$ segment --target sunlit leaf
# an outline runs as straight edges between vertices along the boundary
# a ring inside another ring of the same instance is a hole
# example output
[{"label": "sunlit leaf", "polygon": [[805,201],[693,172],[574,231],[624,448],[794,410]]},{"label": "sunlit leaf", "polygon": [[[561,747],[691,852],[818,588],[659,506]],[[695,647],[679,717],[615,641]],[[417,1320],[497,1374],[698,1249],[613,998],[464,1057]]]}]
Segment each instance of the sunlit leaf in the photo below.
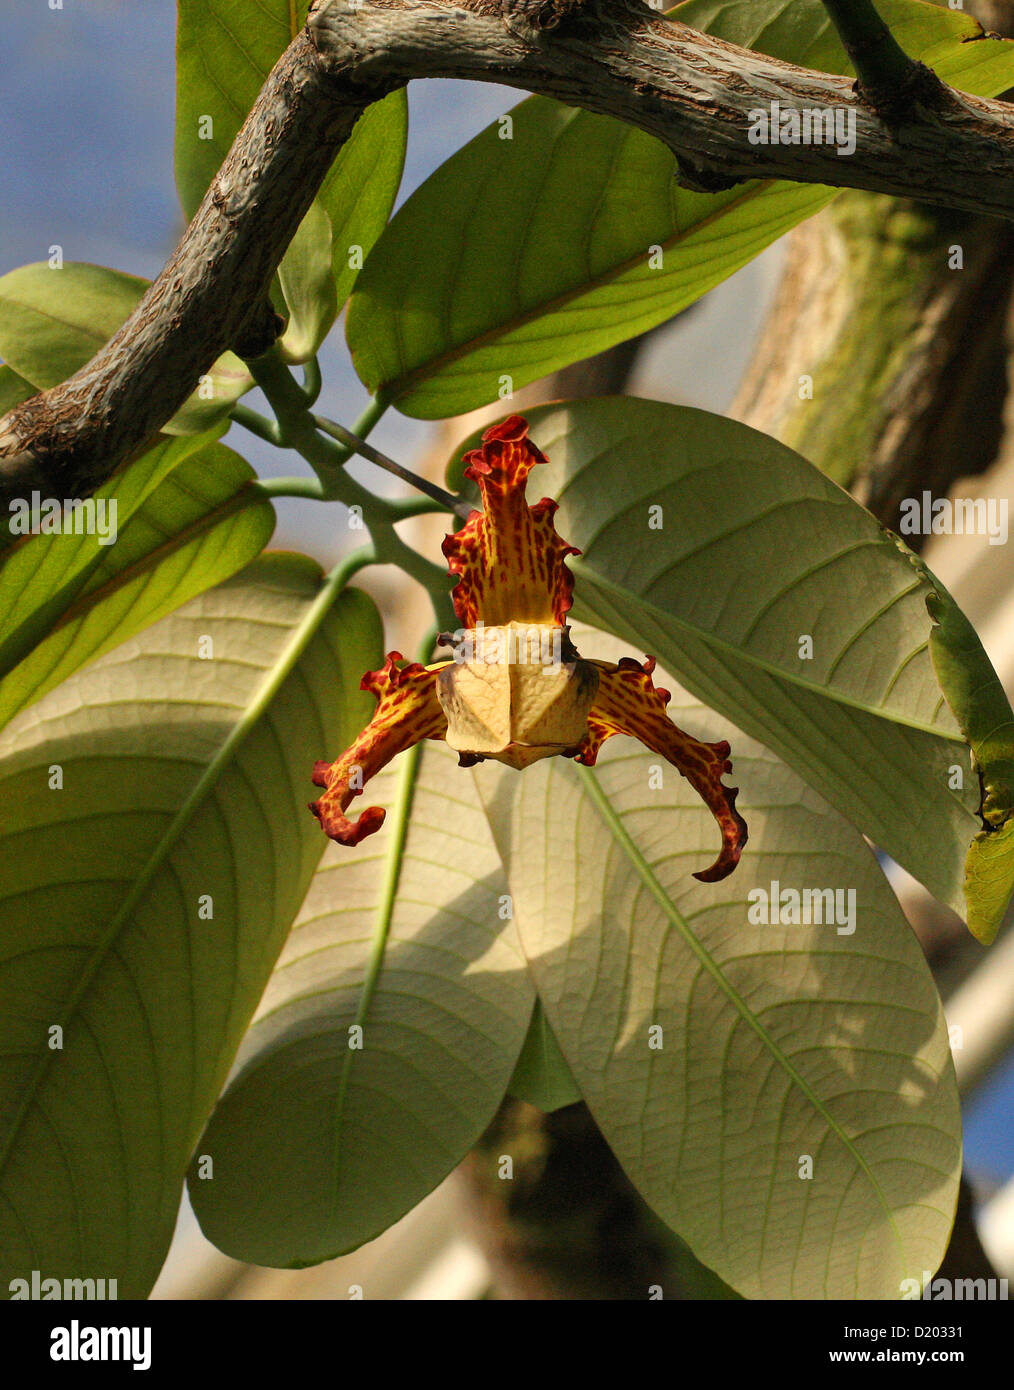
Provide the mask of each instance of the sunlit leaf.
[{"label": "sunlit leaf", "polygon": [[[117,563],[109,557],[121,531],[155,490],[191,455],[213,442],[213,433],[174,439],[164,438],[97,489],[87,509],[62,508],[59,517],[45,524],[59,529],[43,531],[43,502],[72,503],[78,499],[45,499],[31,495],[14,501],[9,519],[19,541],[6,552],[0,565],[4,606],[0,610],[0,676],[12,670],[54,626],[87,585],[90,577],[99,567]],[[45,507],[48,518],[53,508]]]},{"label": "sunlit leaf", "polygon": [[[936,1271],[948,1243],[961,1167],[960,1111],[943,1010],[926,963],[886,880],[861,837],[776,756],[676,688],[670,712],[679,725],[706,739],[729,738],[751,840],[734,875],[717,885],[701,885],[689,874],[714,851],[715,828],[708,810],[670,767],[660,783],[652,755],[630,739],[611,739],[593,771],[553,757],[519,776],[489,763],[474,770],[506,868],[523,946],[555,1038],[606,1140],[643,1197],[707,1266],[750,1298],[896,1299],[918,1293],[926,1271]],[[615,660],[629,648],[581,628],[575,634],[580,650]],[[799,924],[791,922],[790,892],[799,894]],[[823,892],[818,915],[805,892]]]},{"label": "sunlit leaf", "polygon": [[[372,252],[349,305],[347,335],[354,362],[363,384],[407,415],[430,419],[461,413],[502,397],[551,372],[647,330],[672,317],[835,196],[834,188],[754,180],[715,194],[691,193],[676,182],[676,159],[662,143],[626,124],[534,96],[509,112],[510,127],[497,121],[443,164],[400,209]],[[844,74],[852,71],[819,0],[692,0],[671,15],[781,59]],[[998,39],[966,42],[981,29],[968,16],[947,14],[917,0],[894,0],[884,11],[910,52],[968,91],[993,96],[1014,83],[1014,43]]]},{"label": "sunlit leaf", "polygon": [[[65,263],[59,270],[41,262],[23,266],[0,277],[0,355],[13,369],[38,390],[56,386],[84,366],[115,333],[137,305],[148,286],[148,281],[122,272],[85,263]],[[253,381],[241,360],[228,351],[217,360],[196,391],[163,427],[166,434],[188,435],[201,432],[222,421],[235,401],[252,387]]]},{"label": "sunlit leaf", "polygon": [[[258,555],[270,538],[276,522],[272,505],[257,488],[252,468],[233,451],[220,444],[205,444],[178,463],[157,483],[119,523],[114,543],[105,547],[95,536],[41,535],[9,554],[0,565],[0,587],[12,595],[27,581],[21,593],[37,602],[16,627],[7,613],[0,617],[0,637],[14,626],[11,643],[1,646],[10,673],[0,680],[0,725],[84,664],[240,570]],[[106,485],[99,493],[114,496],[155,460],[147,455],[128,469],[128,476]],[[182,441],[157,447],[163,457],[181,449]],[[9,665],[18,651],[26,653],[18,664]]]},{"label": "sunlit leaf", "polygon": [[300,226],[279,268],[279,279],[289,314],[286,330],[280,342],[281,355],[290,363],[303,363],[313,356],[329,331],[337,312],[335,285],[332,273],[332,237],[330,220],[319,201],[315,200]]},{"label": "sunlit leaf", "polygon": [[[177,186],[186,218],[191,218],[278,58],[304,25],[310,0],[178,0],[175,168]],[[339,154],[318,193],[317,202],[329,220],[333,287],[322,294],[317,323],[331,322],[348,295],[364,258],[388,220],[401,178],[407,135],[407,99],[402,89],[368,108]],[[296,264],[305,254],[298,246],[312,239],[320,217],[312,208],[283,264],[282,281],[292,281],[299,273]]]},{"label": "sunlit leaf", "polygon": [[306,809],[309,769],[321,746],[342,746],[367,714],[358,676],[380,658],[377,612],[365,595],[350,592],[331,605],[317,566],[300,556],[273,555],[88,666],[10,723],[0,736],[0,805],[4,807],[0,923],[0,1275],[2,1286],[39,1268],[52,1278],[115,1277],[120,1298],[144,1297],[157,1274],[175,1225],[184,1172],[318,860],[322,836]]},{"label": "sunlit leaf", "polygon": [[189,1175],[192,1200],[206,1236],[235,1258],[274,1265],[312,1264],[359,1245],[398,1219],[441,1181],[477,1141],[504,1095],[532,1013],[533,993],[511,920],[503,914],[505,883],[473,784],[443,745],[427,745],[421,759],[409,753],[369,786],[370,801],[390,808],[384,828],[355,850],[331,844],[303,905],[237,1064],[236,1074],[197,1149],[214,1161],[215,1181],[202,1183],[198,1159]]}]

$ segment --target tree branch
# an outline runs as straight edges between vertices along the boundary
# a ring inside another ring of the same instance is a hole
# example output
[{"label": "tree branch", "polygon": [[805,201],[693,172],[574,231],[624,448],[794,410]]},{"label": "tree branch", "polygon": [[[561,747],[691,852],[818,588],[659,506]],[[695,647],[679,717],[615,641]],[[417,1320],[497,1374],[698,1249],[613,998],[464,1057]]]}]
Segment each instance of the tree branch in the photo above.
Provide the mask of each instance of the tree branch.
[{"label": "tree branch", "polygon": [[[701,189],[730,186],[743,178],[771,178],[869,189],[1014,218],[1014,109],[942,88],[939,102],[915,106],[901,129],[892,129],[864,104],[849,79],[810,72],[742,49],[664,18],[639,0],[318,0],[303,31],[280,59],[173,257],[125,324],[91,362],[67,381],[21,404],[0,420],[0,500],[36,487],[50,495],[83,496],[149,443],[223,351],[234,346],[250,355],[266,347],[271,327],[264,314],[271,276],[338,151],[368,104],[415,77],[463,78],[504,83],[627,121],[661,140],[677,155],[682,183]],[[751,112],[777,101],[784,110],[836,106],[855,114],[857,152],[843,159],[834,145],[751,144]]]}]

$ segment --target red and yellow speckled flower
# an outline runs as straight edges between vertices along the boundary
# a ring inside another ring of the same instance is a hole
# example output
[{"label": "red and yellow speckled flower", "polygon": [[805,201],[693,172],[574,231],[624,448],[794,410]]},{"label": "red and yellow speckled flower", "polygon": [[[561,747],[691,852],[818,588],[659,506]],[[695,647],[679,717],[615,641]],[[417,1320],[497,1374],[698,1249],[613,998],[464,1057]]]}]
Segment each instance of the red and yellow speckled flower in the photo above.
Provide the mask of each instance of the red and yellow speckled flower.
[{"label": "red and yellow speckled flower", "polygon": [[516,416],[485,432],[482,447],[466,456],[466,476],[478,482],[485,510],[473,512],[461,531],[446,537],[442,549],[457,580],[452,596],[463,632],[441,639],[455,650],[453,659],[424,667],[391,652],[382,670],[366,674],[361,685],[380,701],[374,717],[355,743],[333,763],[317,762],[312,781],[326,791],[311,807],[329,837],[353,846],[381,826],[386,812],[370,806],[353,822],[345,813],[368,779],[400,752],[425,739],[445,739],[464,767],[490,758],[520,769],[543,757],[561,755],[592,767],[603,742],[617,734],[631,735],[675,766],[704,800],[721,828],[722,846],[715,863],[693,876],[705,882],[719,881],[734,870],[747,839],[747,827],[735,808],[737,790],[723,785],[722,775],[731,771],[728,742],[703,743],[682,731],[665,715],[670,693],[653,685],[654,660],[611,663],[580,658],[565,623],[575,581],[564,559],[579,552],[564,542],[555,531],[556,503],[546,498],[530,506],[524,497],[529,472],[546,458],[529,439],[527,421]]}]

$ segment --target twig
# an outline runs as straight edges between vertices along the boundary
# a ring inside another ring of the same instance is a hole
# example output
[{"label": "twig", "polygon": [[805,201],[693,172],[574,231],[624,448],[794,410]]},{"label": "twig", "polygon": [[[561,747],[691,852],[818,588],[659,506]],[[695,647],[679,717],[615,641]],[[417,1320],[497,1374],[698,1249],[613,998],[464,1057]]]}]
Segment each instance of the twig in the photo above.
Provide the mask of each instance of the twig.
[{"label": "twig", "polygon": [[878,12],[872,0],[822,0],[857,74],[859,95],[877,114],[890,123],[896,124],[911,114],[916,102],[945,100],[949,90],[930,69],[905,53]]},{"label": "twig", "polygon": [[456,497],[392,459],[339,424],[323,416],[314,415],[313,419],[319,429],[351,450],[414,487],[463,519],[467,521],[475,508],[462,498]]}]

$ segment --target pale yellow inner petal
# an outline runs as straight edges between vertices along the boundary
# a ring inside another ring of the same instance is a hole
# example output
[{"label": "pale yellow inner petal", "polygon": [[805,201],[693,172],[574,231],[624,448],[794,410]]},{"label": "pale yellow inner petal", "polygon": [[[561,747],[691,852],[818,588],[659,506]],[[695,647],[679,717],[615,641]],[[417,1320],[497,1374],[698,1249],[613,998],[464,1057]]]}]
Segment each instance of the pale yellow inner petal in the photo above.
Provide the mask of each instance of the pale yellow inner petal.
[{"label": "pale yellow inner petal", "polygon": [[469,630],[453,661],[438,674],[436,695],[448,721],[446,741],[455,751],[500,761],[520,770],[540,759],[575,749],[586,734],[588,714],[598,689],[599,675],[595,666],[580,659],[566,641],[564,630],[556,625],[512,624]]}]

